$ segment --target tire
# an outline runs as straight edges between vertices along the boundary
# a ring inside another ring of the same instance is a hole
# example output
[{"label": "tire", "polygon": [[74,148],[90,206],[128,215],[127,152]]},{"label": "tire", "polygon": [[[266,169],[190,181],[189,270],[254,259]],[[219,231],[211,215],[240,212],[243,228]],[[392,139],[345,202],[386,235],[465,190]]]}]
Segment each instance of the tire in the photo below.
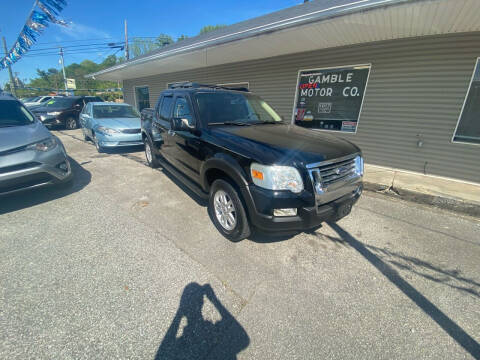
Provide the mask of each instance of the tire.
[{"label": "tire", "polygon": [[160,164],[159,163],[156,155],[153,151],[153,146],[150,140],[146,137],[144,140],[145,151],[145,155],[148,166],[152,168],[158,168]]},{"label": "tire", "polygon": [[65,128],[68,130],[73,130],[78,128],[78,124],[77,120],[73,117],[68,117],[65,121]]},{"label": "tire", "polygon": [[92,139],[93,142],[98,152],[99,153],[103,153],[104,151],[103,147],[99,145],[99,144],[96,138],[95,133]]},{"label": "tire", "polygon": [[84,132],[86,131],[83,131],[84,140],[86,141],[90,141],[90,137]]},{"label": "tire", "polygon": [[251,232],[245,209],[238,193],[234,187],[228,182],[222,179],[217,179],[212,184],[209,197],[208,211],[215,226],[222,235],[233,242],[238,242],[250,236]]}]

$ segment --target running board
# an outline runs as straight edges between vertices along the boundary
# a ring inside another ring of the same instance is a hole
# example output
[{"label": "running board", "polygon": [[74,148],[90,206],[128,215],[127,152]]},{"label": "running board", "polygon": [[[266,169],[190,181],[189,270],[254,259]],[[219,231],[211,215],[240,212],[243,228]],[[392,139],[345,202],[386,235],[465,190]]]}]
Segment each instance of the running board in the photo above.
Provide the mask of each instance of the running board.
[{"label": "running board", "polygon": [[182,173],[175,168],[171,165],[161,156],[157,156],[157,159],[161,166],[180,181],[184,185],[193,192],[199,197],[204,200],[208,200],[209,194],[204,191],[201,187],[192,181]]}]

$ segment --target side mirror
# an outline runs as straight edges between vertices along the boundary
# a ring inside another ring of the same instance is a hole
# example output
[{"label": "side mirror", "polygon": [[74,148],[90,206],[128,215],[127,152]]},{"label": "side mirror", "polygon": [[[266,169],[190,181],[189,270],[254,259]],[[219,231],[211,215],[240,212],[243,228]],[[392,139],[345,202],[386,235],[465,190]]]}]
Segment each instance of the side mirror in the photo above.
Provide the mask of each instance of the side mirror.
[{"label": "side mirror", "polygon": [[74,108],[78,110],[79,109],[81,109],[81,105],[79,104],[75,104]]},{"label": "side mirror", "polygon": [[195,127],[189,123],[188,119],[184,118],[172,118],[172,130],[175,131],[189,131],[194,129]]}]

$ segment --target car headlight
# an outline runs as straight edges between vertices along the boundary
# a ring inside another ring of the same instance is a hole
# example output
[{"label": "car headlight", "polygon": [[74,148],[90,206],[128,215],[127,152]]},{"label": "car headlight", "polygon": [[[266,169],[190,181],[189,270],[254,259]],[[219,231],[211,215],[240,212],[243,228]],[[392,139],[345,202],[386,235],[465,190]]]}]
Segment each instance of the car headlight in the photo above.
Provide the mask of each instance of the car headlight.
[{"label": "car headlight", "polygon": [[57,143],[56,139],[54,137],[50,137],[39,142],[32,144],[29,145],[25,148],[28,150],[32,150],[45,152],[50,150],[56,147]]},{"label": "car headlight", "polygon": [[365,175],[364,174],[364,160],[362,156],[360,155],[355,158],[355,171],[356,175],[361,176]]},{"label": "car headlight", "polygon": [[273,166],[263,165],[256,163],[251,163],[251,175],[254,184],[260,187],[272,190],[289,190],[295,193],[300,193],[304,188],[303,180],[299,172],[296,168],[289,166]]},{"label": "car headlight", "polygon": [[61,114],[61,113],[60,111],[57,111],[53,112],[47,112],[47,115],[52,116],[56,116]]},{"label": "car headlight", "polygon": [[103,133],[107,135],[111,135],[117,133],[119,133],[119,131],[115,129],[108,128],[106,127],[100,126],[96,128],[96,131]]}]

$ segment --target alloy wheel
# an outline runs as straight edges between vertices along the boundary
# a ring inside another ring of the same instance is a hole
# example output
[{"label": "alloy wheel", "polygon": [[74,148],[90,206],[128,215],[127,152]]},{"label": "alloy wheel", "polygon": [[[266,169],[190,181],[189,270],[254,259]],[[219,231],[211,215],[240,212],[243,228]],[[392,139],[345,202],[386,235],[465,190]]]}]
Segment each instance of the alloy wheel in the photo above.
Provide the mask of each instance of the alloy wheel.
[{"label": "alloy wheel", "polygon": [[152,163],[152,159],[153,159],[151,148],[148,142],[149,141],[145,142],[145,152],[147,161],[150,165]]},{"label": "alloy wheel", "polygon": [[228,231],[232,231],[236,227],[237,221],[237,216],[235,207],[233,202],[229,195],[223,190],[218,190],[214,196],[214,204],[215,214],[217,219],[223,228]]}]

